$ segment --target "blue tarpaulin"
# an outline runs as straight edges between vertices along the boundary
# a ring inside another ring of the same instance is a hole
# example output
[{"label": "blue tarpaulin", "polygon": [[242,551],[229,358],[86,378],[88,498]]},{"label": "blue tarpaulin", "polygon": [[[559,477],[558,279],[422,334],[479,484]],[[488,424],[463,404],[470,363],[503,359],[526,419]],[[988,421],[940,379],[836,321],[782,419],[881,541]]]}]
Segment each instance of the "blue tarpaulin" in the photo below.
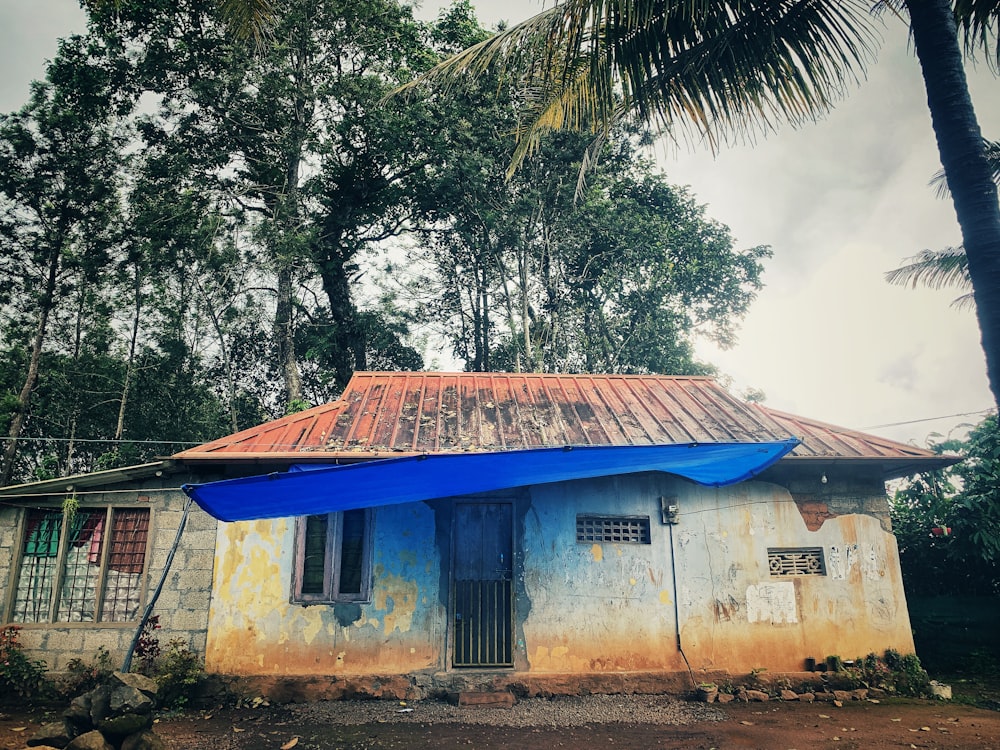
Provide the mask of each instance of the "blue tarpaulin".
[{"label": "blue tarpaulin", "polygon": [[292,471],[193,485],[183,485],[184,491],[207,512],[222,522],[305,515],[428,500],[546,483],[652,471],[674,474],[707,486],[723,486],[752,478],[793,449],[800,442],[794,438],[781,442],[680,444],[647,446],[595,446],[534,449],[484,453],[432,454],[318,468],[305,464]]}]

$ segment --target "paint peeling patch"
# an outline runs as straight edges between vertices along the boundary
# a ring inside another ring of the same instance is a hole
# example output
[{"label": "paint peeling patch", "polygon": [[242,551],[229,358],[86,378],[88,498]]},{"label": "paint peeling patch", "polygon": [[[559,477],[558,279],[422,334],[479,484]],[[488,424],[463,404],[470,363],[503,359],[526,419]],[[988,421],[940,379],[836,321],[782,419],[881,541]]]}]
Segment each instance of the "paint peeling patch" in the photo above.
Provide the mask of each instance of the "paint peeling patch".
[{"label": "paint peeling patch", "polygon": [[668,605],[672,603],[669,590],[660,590],[659,597],[661,604]]},{"label": "paint peeling patch", "polygon": [[334,605],[333,612],[338,624],[345,628],[360,620],[362,616],[362,610],[360,604],[354,603],[341,603]]},{"label": "paint peeling patch", "polygon": [[603,549],[600,544],[593,544],[591,549],[591,553],[595,562],[601,562],[603,559]]},{"label": "paint peeling patch", "polygon": [[813,532],[818,531],[826,520],[836,518],[838,514],[831,512],[827,504],[813,499],[812,495],[793,495],[793,499],[808,530]]},{"label": "paint peeling patch", "polygon": [[748,623],[786,624],[798,622],[794,585],[792,581],[759,584],[752,584],[747,587],[746,603]]},{"label": "paint peeling patch", "polygon": [[384,631],[387,635],[397,629],[403,634],[410,630],[419,598],[417,585],[415,581],[407,580],[395,575],[387,575],[382,578],[376,591],[374,603],[376,608],[387,613],[382,617],[384,625]]}]

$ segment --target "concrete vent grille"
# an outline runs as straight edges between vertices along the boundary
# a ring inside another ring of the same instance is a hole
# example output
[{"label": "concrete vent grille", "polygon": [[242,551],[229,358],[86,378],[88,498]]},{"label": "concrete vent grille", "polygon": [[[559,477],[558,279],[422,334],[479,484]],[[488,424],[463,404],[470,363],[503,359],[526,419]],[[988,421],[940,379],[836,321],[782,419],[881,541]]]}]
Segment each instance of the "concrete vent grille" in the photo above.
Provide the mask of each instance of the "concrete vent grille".
[{"label": "concrete vent grille", "polygon": [[768,562],[771,576],[779,577],[809,575],[826,575],[823,552],[821,547],[813,548],[768,548]]},{"label": "concrete vent grille", "polygon": [[585,515],[578,515],[576,531],[577,542],[584,543],[599,543],[604,542],[615,543],[650,544],[650,517],[603,516]]}]

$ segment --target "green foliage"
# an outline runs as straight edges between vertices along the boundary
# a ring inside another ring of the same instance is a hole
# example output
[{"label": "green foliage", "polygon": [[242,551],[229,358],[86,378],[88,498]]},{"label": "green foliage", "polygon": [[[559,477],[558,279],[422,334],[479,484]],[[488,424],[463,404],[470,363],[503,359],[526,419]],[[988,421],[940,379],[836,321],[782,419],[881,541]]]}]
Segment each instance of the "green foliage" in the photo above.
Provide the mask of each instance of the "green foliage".
[{"label": "green foliage", "polygon": [[112,674],[115,670],[111,655],[104,646],[99,646],[95,659],[91,662],[80,658],[73,658],[67,663],[66,673],[60,682],[60,693],[70,698],[87,692],[98,686],[108,684]]},{"label": "green foliage", "polygon": [[172,639],[167,645],[166,651],[155,665],[154,678],[159,686],[158,699],[162,707],[174,709],[183,708],[187,703],[192,689],[201,681],[203,674],[203,665],[198,655],[189,650],[182,639]]},{"label": "green foliage", "polygon": [[20,626],[10,625],[0,628],[0,700],[15,702],[19,701],[28,703],[49,697],[50,687],[45,675],[47,669],[44,661],[30,659],[25,653],[19,639]]},{"label": "green foliage", "polygon": [[158,615],[152,615],[143,623],[143,627],[135,646],[134,655],[138,660],[138,672],[149,676],[154,673],[156,663],[161,654],[161,647],[155,631],[161,628]]},{"label": "green foliage", "polygon": [[[904,583],[909,594],[932,595],[941,593],[979,595],[1000,593],[1000,436],[996,416],[989,416],[971,430],[965,440],[946,440],[932,446],[937,452],[956,451],[965,457],[964,461],[942,471],[925,473],[912,478],[896,491],[891,502],[891,516],[900,551],[900,560]],[[951,531],[940,535],[931,532],[935,528]]]},{"label": "green foliage", "polygon": [[930,679],[916,654],[901,654],[897,651],[889,649],[880,657],[874,652],[858,658],[849,667],[841,664],[841,668],[830,678],[829,685],[843,689],[851,689],[862,687],[881,689],[896,695],[916,697],[928,695],[929,691]]}]

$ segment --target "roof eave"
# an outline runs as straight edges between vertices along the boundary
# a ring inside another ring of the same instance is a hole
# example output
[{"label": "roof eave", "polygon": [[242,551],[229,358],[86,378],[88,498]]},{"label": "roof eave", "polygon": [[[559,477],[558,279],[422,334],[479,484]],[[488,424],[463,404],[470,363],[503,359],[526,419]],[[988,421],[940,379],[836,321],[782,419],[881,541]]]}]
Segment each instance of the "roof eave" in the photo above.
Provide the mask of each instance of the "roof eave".
[{"label": "roof eave", "polygon": [[170,471],[175,463],[168,459],[143,464],[63,477],[47,480],[0,487],[0,496],[50,495],[71,492],[75,489],[112,484],[157,476]]},{"label": "roof eave", "polygon": [[884,481],[913,475],[919,473],[944,469],[963,460],[962,456],[926,456],[898,457],[876,456],[800,456],[790,455],[783,458],[776,466],[794,466],[801,469],[809,465],[819,468],[825,466],[849,467],[854,466],[877,470]]}]

